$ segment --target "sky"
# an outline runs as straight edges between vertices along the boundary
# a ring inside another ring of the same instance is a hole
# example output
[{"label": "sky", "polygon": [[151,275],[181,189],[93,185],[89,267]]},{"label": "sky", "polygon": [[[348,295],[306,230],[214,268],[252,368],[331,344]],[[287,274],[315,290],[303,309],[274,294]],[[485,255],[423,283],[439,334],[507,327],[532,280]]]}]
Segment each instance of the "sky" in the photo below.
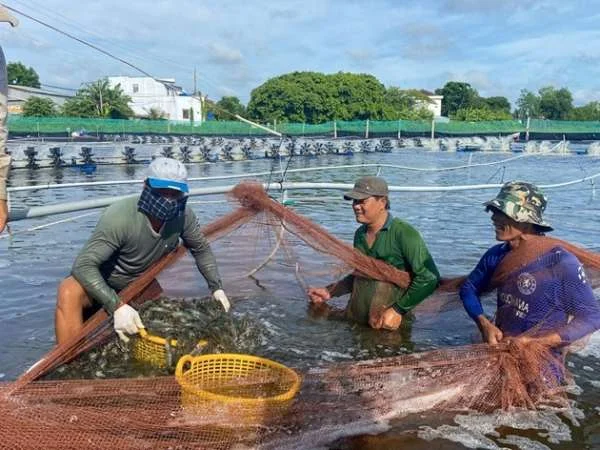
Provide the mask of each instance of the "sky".
[{"label": "sky", "polygon": [[[250,98],[251,91],[272,77],[295,71],[371,73],[386,86],[434,90],[449,81],[467,81],[483,96],[506,96],[513,104],[522,89],[536,90],[547,85],[570,88],[577,106],[600,98],[600,0],[379,0],[278,0],[213,0],[99,0],[2,0],[3,4],[10,6],[96,45],[159,78],[173,78],[190,93],[194,89],[194,67],[197,73],[197,88],[215,101],[226,95],[238,96],[245,105]],[[21,23],[16,29],[1,23],[0,42],[8,61],[20,61],[36,70],[43,84],[77,89],[85,83],[107,76],[140,75],[135,70],[17,14]]]}]

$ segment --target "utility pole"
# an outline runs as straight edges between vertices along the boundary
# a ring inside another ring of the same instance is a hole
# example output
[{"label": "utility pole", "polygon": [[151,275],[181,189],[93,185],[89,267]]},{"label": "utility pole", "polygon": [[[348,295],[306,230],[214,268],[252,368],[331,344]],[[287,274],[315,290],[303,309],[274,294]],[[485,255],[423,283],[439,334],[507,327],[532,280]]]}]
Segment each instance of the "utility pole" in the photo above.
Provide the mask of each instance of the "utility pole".
[{"label": "utility pole", "polygon": [[196,74],[196,67],[194,67],[193,80],[193,96],[196,96],[197,94],[197,88],[196,79],[197,81]]},{"label": "utility pole", "polygon": [[[200,114],[199,121],[201,125],[203,121],[204,110],[203,112],[204,106],[203,99],[201,93],[198,97],[197,84],[197,76],[196,67],[194,67],[193,78],[193,91],[192,98],[198,98],[200,102]],[[192,104],[192,108],[193,110],[193,106]]]},{"label": "utility pole", "polygon": [[99,86],[99,91],[100,109],[100,117],[103,117],[103,101],[102,92],[102,88],[103,87]]}]

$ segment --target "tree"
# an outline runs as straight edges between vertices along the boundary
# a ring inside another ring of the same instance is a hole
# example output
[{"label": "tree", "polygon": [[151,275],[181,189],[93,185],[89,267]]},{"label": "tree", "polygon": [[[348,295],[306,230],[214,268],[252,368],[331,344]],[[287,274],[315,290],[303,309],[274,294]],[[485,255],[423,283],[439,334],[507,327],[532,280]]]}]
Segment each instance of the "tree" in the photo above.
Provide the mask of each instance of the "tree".
[{"label": "tree", "polygon": [[120,119],[125,119],[134,115],[128,104],[131,100],[130,96],[125,95],[119,85],[112,87],[109,84],[107,79],[101,79],[88,85],[77,92],[75,96],[67,101],[63,106],[63,113],[68,116],[87,117],[94,117]]},{"label": "tree", "polygon": [[571,110],[568,115],[568,120],[587,121],[600,121],[600,102],[594,101],[580,107],[576,107]]},{"label": "tree", "polygon": [[539,91],[540,101],[540,112],[543,117],[547,119],[560,120],[565,120],[573,108],[573,100],[569,89],[563,88],[556,90],[553,86],[542,87]]},{"label": "tree", "polygon": [[241,103],[238,97],[232,96],[223,96],[216,104],[216,108],[213,108],[215,117],[218,120],[235,120],[235,115],[244,116],[246,112],[246,108]]},{"label": "tree", "polygon": [[159,108],[160,107],[152,107],[146,112],[148,112],[146,116],[142,118],[149,120],[163,120],[167,119],[167,113]]},{"label": "tree", "polygon": [[431,101],[428,95],[420,91],[412,89],[407,90],[403,90],[397,87],[388,87],[384,96],[385,110],[385,120],[432,120],[433,114],[426,106]]},{"label": "tree", "polygon": [[478,121],[489,121],[510,120],[512,117],[510,113],[504,110],[493,110],[488,107],[478,108],[468,107],[459,109],[453,116],[454,120],[475,122]]},{"label": "tree", "polygon": [[501,96],[495,96],[493,97],[488,97],[484,99],[485,104],[490,110],[495,111],[501,111],[505,112],[510,115],[511,107],[509,100],[505,97]]},{"label": "tree", "polygon": [[6,66],[7,71],[7,76],[8,84],[32,87],[36,88],[40,88],[40,84],[39,77],[35,70],[31,67],[27,67],[20,62],[10,63]]},{"label": "tree", "polygon": [[270,79],[252,91],[250,100],[248,104],[248,113],[250,117],[260,121],[282,121],[318,123],[333,119],[335,113],[334,94],[327,82],[326,74],[314,72],[294,72]]},{"label": "tree", "polygon": [[328,75],[316,72],[293,72],[269,80],[252,91],[247,110],[250,117],[260,121],[281,121],[319,123],[334,120],[348,120],[383,119],[385,114],[384,96],[385,88],[374,76],[366,74],[340,73]]},{"label": "tree", "polygon": [[23,115],[26,116],[44,117],[49,116],[54,116],[57,114],[56,110],[56,106],[54,102],[50,99],[41,97],[34,96],[29,98],[23,105]]},{"label": "tree", "polygon": [[217,111],[216,102],[215,102],[208,98],[205,98],[203,102],[203,115],[205,116],[205,120],[215,120],[217,116]]},{"label": "tree", "polygon": [[442,115],[450,117],[460,109],[481,105],[473,105],[478,101],[479,97],[478,93],[469,83],[452,81],[446,83],[443,88],[436,90],[436,94],[443,95],[442,106]]},{"label": "tree", "polygon": [[540,97],[534,93],[525,89],[522,89],[516,103],[518,108],[515,111],[515,117],[521,120],[525,120],[527,117],[536,118],[540,117]]},{"label": "tree", "polygon": [[386,90],[384,85],[374,76],[367,74],[359,74],[339,72],[328,76],[329,88],[333,93],[332,100],[335,110],[333,119],[344,120],[364,120],[369,119],[380,120],[385,118],[385,96]]}]

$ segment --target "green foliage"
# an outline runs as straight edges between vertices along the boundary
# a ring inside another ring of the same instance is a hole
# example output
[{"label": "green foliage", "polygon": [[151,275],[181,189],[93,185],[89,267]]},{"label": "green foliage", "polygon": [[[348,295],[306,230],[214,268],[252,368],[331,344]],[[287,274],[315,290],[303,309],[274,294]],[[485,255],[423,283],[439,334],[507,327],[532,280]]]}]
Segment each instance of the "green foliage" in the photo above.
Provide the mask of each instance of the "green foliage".
[{"label": "green foliage", "polygon": [[432,120],[434,116],[433,112],[428,109],[424,106],[417,105],[413,109],[403,110],[399,112],[398,119],[405,120],[419,121],[423,120],[430,121]]},{"label": "green foliage", "polygon": [[152,107],[148,110],[148,114],[142,119],[153,120],[165,120],[167,119],[167,115],[164,111],[157,107]]},{"label": "green foliage", "polygon": [[36,71],[31,67],[27,67],[19,61],[15,63],[10,63],[6,66],[7,74],[8,84],[32,87],[36,88],[40,88],[40,84],[39,77]]},{"label": "green foliage", "polygon": [[295,72],[270,79],[252,91],[250,100],[248,104],[248,113],[251,118],[261,121],[280,121],[318,123],[330,120],[333,115],[329,110],[332,99],[332,93],[328,88],[324,74],[313,72]]},{"label": "green foliage", "polygon": [[573,100],[570,91],[566,88],[556,89],[551,86],[540,88],[537,95],[527,90],[521,90],[521,94],[517,102],[517,109],[514,114],[520,119],[524,119],[528,117],[556,120],[565,120],[569,117],[570,113],[573,108]]},{"label": "green foliage", "polygon": [[333,120],[361,120],[370,119],[379,120],[385,118],[386,110],[384,104],[385,88],[374,76],[365,74],[339,73],[328,75],[315,72],[293,72],[269,80],[252,91],[247,111],[251,118],[261,121],[296,122],[321,123]]},{"label": "green foliage", "polygon": [[422,92],[414,89],[404,90],[397,87],[390,87],[386,90],[384,98],[385,108],[384,120],[431,120],[433,117],[433,113],[427,109],[426,105],[431,102],[430,98]]},{"label": "green foliage", "polygon": [[346,120],[364,120],[368,119],[379,120],[385,118],[384,109],[384,99],[386,90],[383,84],[372,75],[339,72],[335,74],[326,76],[330,85],[330,89],[333,93],[332,103],[338,104],[334,111],[334,116],[329,119]]},{"label": "green foliage", "polygon": [[216,120],[217,117],[217,111],[216,102],[213,101],[207,98],[203,101],[203,113],[205,121],[208,117],[211,113]]},{"label": "green foliage", "polygon": [[525,120],[527,117],[536,118],[540,117],[540,98],[534,93],[525,89],[521,89],[520,96],[517,101],[517,108],[515,111],[515,117],[521,120]]},{"label": "green foliage", "polygon": [[54,102],[50,99],[41,97],[34,97],[29,98],[23,105],[23,116],[30,116],[39,117],[56,116],[56,106]]},{"label": "green foliage", "polygon": [[[511,105],[506,97],[498,96],[486,98],[480,97],[477,91],[469,83],[452,81],[445,84],[443,88],[436,90],[436,94],[444,96],[442,103],[442,115],[456,118],[459,110],[464,110],[460,114],[461,118],[469,115],[474,117],[485,116],[490,116],[504,117],[510,114]],[[475,120],[501,120],[499,119],[472,119]],[[496,112],[499,114],[491,114],[491,112]]]},{"label": "green foliage", "polygon": [[212,108],[216,119],[219,120],[235,120],[235,115],[245,116],[246,112],[246,108],[241,103],[238,97],[232,96],[223,96],[216,104],[216,108]]},{"label": "green foliage", "polygon": [[134,113],[127,104],[132,101],[130,97],[124,94],[120,86],[111,87],[106,79],[102,79],[89,84],[84,88],[80,89],[73,98],[69,99],[63,106],[63,114],[67,116],[84,117],[96,117],[118,119],[123,119],[131,117]]},{"label": "green foliage", "polygon": [[505,110],[493,110],[488,107],[478,108],[468,107],[459,109],[452,117],[453,120],[474,122],[481,121],[491,121],[510,120],[512,117],[510,113]]},{"label": "green foliage", "polygon": [[493,111],[501,111],[505,112],[510,115],[511,107],[509,100],[505,97],[501,96],[495,96],[493,97],[488,97],[484,99],[485,102],[488,108]]},{"label": "green foliage", "polygon": [[543,117],[547,119],[558,120],[566,120],[573,107],[573,100],[569,89],[563,88],[556,90],[553,86],[542,87],[539,91],[540,99],[540,112]]},{"label": "green foliage", "polygon": [[453,115],[460,109],[467,108],[475,106],[479,107],[484,105],[473,105],[479,98],[478,92],[468,83],[451,81],[446,83],[443,88],[436,90],[436,94],[444,96],[442,103],[442,115],[449,117]]},{"label": "green foliage", "polygon": [[568,120],[583,121],[600,121],[600,102],[594,101],[580,107],[576,107],[571,110],[568,115]]}]

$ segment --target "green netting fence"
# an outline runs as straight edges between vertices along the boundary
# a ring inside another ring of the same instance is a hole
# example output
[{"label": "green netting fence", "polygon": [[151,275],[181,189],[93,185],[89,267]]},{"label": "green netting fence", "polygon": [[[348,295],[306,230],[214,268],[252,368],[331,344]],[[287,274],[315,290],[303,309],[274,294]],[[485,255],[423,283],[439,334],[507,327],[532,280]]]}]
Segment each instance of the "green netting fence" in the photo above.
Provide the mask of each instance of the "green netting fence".
[{"label": "green netting fence", "polygon": [[[526,124],[517,120],[480,122],[451,121],[447,122],[417,121],[398,120],[394,121],[365,121],[333,121],[320,124],[292,123],[275,123],[265,125],[281,133],[294,136],[345,136],[368,137],[390,136],[394,137],[411,136],[432,136],[491,135],[503,135],[528,132],[532,135],[553,137],[568,136],[600,137],[600,121],[567,121],[531,120],[528,129]],[[165,134],[223,136],[264,136],[269,134],[263,129],[237,121],[206,121],[201,123],[185,121],[149,120],[124,120],[58,117],[42,118],[11,115],[8,120],[9,132],[14,135],[60,135],[69,136],[74,132],[80,132],[84,129],[86,135],[115,134]]]}]

